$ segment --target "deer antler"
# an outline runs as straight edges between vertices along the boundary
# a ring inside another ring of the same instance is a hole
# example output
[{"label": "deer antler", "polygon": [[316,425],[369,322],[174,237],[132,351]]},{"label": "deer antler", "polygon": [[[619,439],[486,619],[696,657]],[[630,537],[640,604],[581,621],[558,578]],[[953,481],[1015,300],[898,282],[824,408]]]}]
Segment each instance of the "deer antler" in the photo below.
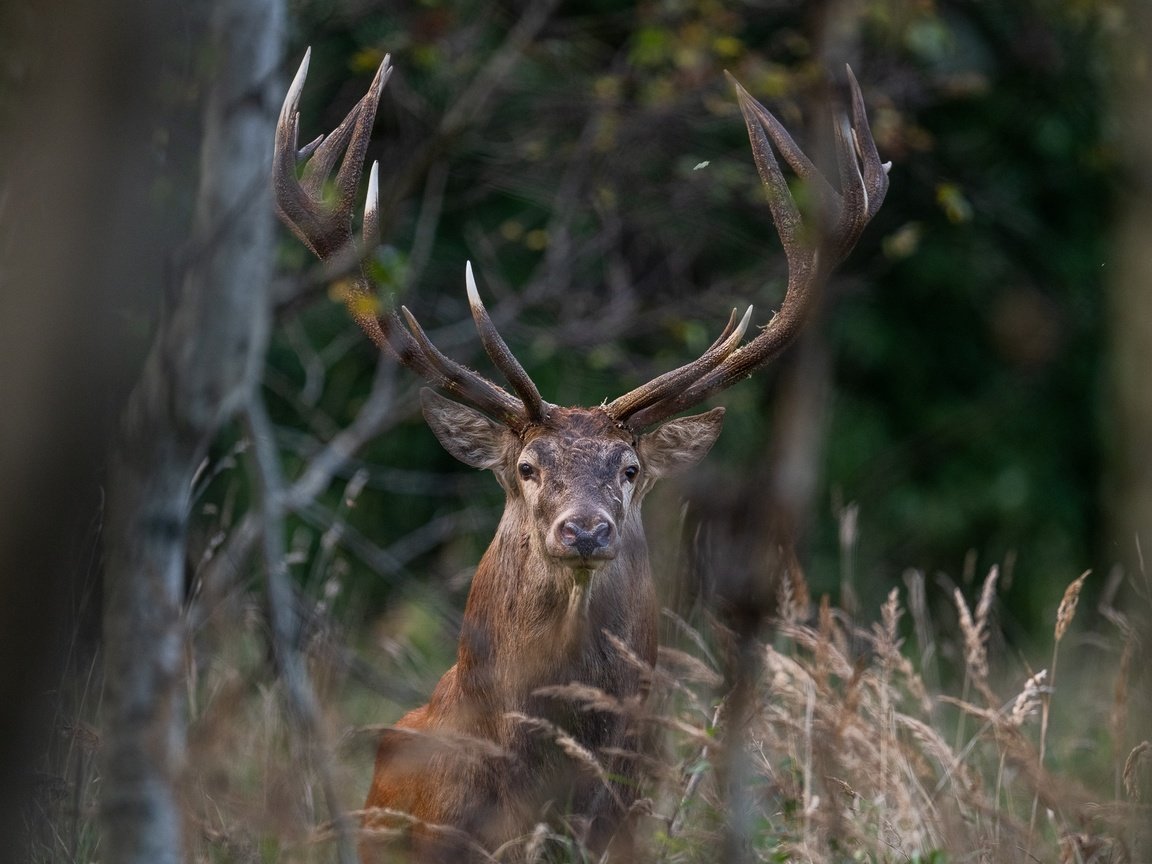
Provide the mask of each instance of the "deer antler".
[{"label": "deer antler", "polygon": [[[751,142],[755,163],[768,195],[770,209],[788,261],[789,275],[785,298],[779,311],[749,344],[738,347],[749,313],[734,332],[731,319],[722,336],[697,360],[661,376],[612,401],[604,410],[618,422],[636,429],[646,428],[701,401],[745,378],[777,356],[798,333],[811,308],[816,289],[846,257],[882,203],[888,187],[888,163],[881,163],[869,126],[858,82],[848,67],[848,79],[851,92],[851,118],[841,117],[835,128],[841,193],[837,193],[793,140],[782,124],[732,77]],[[805,226],[772,150],[772,143],[797,175],[815,186],[818,224],[815,231]]]},{"label": "deer antler", "polygon": [[[370,173],[362,230],[362,250],[357,250],[352,225],[356,194],[380,96],[391,74],[390,56],[385,56],[366,94],[331,134],[318,138],[302,148],[298,148],[299,102],[307,75],[310,56],[309,48],[286,95],[277,126],[273,166],[273,183],[277,212],[297,237],[323,261],[338,268],[351,268],[379,243],[378,164],[374,161]],[[470,264],[465,268],[469,302],[486,352],[517,393],[517,398],[487,379],[445,356],[434,346],[407,307],[381,313],[363,265],[352,276],[345,300],[351,314],[375,343],[432,384],[469,403],[518,432],[545,419],[553,406],[543,400],[528,375],[499,335],[478,295]],[[342,152],[343,157],[335,179],[335,201],[325,201],[324,188]],[[296,175],[296,164],[306,162],[300,179]]]},{"label": "deer antler", "polygon": [[[887,190],[889,163],[881,163],[870,130],[859,85],[848,68],[852,116],[839,118],[835,129],[840,192],[834,190],[777,119],[731,77],[747,127],[757,169],[768,194],[770,210],[789,265],[788,285],[780,310],[748,345],[739,345],[750,321],[752,307],[738,321],[735,310],[719,338],[696,360],[660,376],[609,403],[603,410],[618,423],[640,431],[697,404],[748,376],[778,355],[796,336],[809,313],[817,288],[844,259],[881,205]],[[354,200],[380,95],[391,73],[389,57],[385,57],[367,93],[331,134],[298,148],[299,100],[308,71],[309,49],[286,96],[277,127],[273,179],[278,212],[292,231],[324,262],[349,267],[377,245],[379,229],[377,162],[371,168],[362,231],[362,251],[358,252],[352,229]],[[362,266],[353,276],[346,300],[350,312],[375,343],[432,384],[469,403],[518,432],[546,420],[554,406],[547,403],[497,331],[478,295],[470,264],[465,268],[469,303],[485,351],[514,389],[516,396],[439,352],[406,306],[377,315],[377,302]],[[815,188],[817,226],[805,226],[772,149],[773,144],[796,174]],[[335,180],[335,202],[324,200],[324,186],[343,153]],[[306,162],[300,180],[296,176],[296,163]]]}]

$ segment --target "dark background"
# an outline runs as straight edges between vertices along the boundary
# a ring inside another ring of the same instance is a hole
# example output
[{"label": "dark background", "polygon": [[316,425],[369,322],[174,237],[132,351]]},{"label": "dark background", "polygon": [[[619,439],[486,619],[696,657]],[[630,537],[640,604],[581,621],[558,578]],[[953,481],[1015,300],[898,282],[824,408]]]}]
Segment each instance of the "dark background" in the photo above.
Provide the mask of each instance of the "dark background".
[{"label": "dark background", "polygon": [[[843,93],[842,63],[851,62],[862,82],[882,157],[894,161],[887,203],[827,292],[823,310],[801,345],[775,369],[715,400],[730,407],[722,442],[696,479],[702,493],[729,485],[768,462],[800,474],[798,539],[814,590],[835,592],[844,572],[839,530],[847,507],[859,513],[851,558],[855,588],[873,608],[906,567],[960,576],[1004,564],[1010,614],[1024,630],[1053,607],[1068,579],[1086,568],[1103,571],[1130,551],[1117,549],[1108,518],[1115,491],[1103,478],[1119,431],[1109,411],[1106,316],[1118,191],[1124,181],[1113,94],[1126,57],[1115,52],[1118,6],[960,3],[927,4],[562,4],[480,105],[469,87],[502,46],[519,10],[486,4],[420,4],[395,13],[306,5],[295,23],[293,58],[314,45],[303,130],[330,129],[363,88],[383,52],[391,51],[397,72],[384,97],[372,158],[380,158],[393,225],[378,259],[381,289],[409,304],[446,350],[481,367],[463,299],[463,261],[470,258],[506,335],[551,401],[592,405],[697,354],[718,331],[731,307],[755,302],[761,325],[782,296],[784,267],[724,69],[728,69],[816,150],[827,138],[832,106]],[[439,557],[434,572],[475,559],[495,520],[500,496],[494,482],[461,471],[416,420],[372,442],[362,455],[371,479],[349,522],[380,543],[391,543],[466,502],[477,536],[461,559]],[[269,359],[268,385],[284,439],[346,424],[373,368],[373,349],[362,339],[342,348],[350,326],[341,308],[315,295],[287,299]],[[300,399],[308,381],[300,343],[332,360],[324,386]],[[392,579],[377,577],[361,587],[374,604],[386,598]],[[288,273],[308,263],[303,249],[287,248]],[[398,578],[428,573],[428,562],[417,558]],[[435,483],[406,482],[412,470],[433,472]],[[432,223],[418,243],[421,217]],[[780,427],[798,430],[781,443]]]}]

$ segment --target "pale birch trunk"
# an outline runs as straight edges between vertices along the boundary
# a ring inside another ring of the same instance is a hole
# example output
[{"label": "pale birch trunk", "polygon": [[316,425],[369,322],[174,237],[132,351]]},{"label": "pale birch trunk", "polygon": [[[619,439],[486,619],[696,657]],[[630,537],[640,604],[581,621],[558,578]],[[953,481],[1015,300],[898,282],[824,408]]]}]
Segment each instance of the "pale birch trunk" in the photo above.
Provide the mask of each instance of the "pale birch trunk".
[{"label": "pale birch trunk", "polygon": [[281,0],[222,0],[214,5],[207,54],[211,59],[195,220],[177,294],[158,333],[124,413],[111,461],[107,514],[104,635],[106,688],[104,697],[101,860],[113,864],[160,864],[182,860],[181,826],[176,787],[182,768],[184,740],[182,603],[185,541],[192,476],[213,434],[237,409],[250,391],[266,345],[273,234],[268,175],[279,92],[277,72],[282,56],[284,10]]}]

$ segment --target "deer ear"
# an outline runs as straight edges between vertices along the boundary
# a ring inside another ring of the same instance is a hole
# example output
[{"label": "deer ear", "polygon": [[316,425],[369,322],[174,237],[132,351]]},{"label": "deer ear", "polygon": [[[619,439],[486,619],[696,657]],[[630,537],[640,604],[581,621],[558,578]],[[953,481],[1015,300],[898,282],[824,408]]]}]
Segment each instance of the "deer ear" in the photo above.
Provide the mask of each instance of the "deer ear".
[{"label": "deer ear", "polygon": [[457,459],[473,467],[484,469],[495,469],[503,463],[508,437],[512,434],[505,426],[490,419],[474,409],[445,398],[429,388],[422,388],[421,393],[422,413],[432,431],[445,449]]},{"label": "deer ear", "polygon": [[719,407],[705,413],[671,420],[642,436],[638,445],[639,454],[644,463],[651,478],[656,479],[672,475],[691,467],[700,461],[709,451],[720,434],[725,408]]}]

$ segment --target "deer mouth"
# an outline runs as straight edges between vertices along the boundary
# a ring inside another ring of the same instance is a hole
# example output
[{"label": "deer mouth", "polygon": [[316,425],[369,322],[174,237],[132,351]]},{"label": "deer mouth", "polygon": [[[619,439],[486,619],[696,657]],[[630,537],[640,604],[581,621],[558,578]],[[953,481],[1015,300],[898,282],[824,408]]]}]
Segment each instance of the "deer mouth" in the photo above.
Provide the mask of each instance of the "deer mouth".
[{"label": "deer mouth", "polygon": [[594,569],[604,563],[613,560],[616,556],[616,550],[612,548],[602,548],[582,552],[578,550],[568,549],[552,554],[553,558],[564,565],[579,569]]}]

